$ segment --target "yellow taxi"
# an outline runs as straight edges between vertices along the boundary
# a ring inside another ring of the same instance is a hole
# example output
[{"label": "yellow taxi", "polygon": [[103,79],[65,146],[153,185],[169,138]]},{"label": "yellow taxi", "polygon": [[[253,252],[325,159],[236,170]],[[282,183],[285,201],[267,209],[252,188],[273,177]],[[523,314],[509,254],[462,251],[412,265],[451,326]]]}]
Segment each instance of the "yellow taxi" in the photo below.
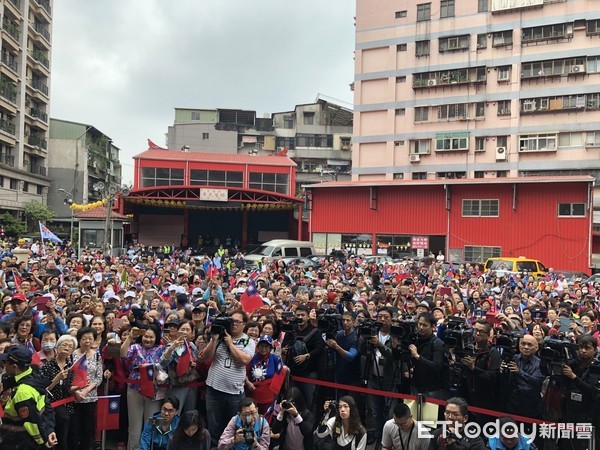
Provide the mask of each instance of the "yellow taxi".
[{"label": "yellow taxi", "polygon": [[508,274],[522,273],[526,271],[535,278],[543,277],[547,274],[548,270],[539,260],[531,259],[524,257],[494,257],[487,260],[485,264],[485,272],[494,272],[496,275],[501,276]]}]

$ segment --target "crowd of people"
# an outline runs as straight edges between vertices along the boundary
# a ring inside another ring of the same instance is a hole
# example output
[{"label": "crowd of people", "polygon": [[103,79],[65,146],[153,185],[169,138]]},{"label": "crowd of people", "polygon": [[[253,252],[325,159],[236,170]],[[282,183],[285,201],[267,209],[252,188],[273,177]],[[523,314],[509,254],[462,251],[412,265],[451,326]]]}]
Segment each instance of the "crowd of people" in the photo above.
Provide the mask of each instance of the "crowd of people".
[{"label": "crowd of people", "polygon": [[[6,242],[0,255],[0,357],[2,421],[0,439],[16,449],[45,447],[88,450],[101,439],[97,426],[98,397],[119,398],[119,425],[113,436],[119,450],[238,448],[321,449],[364,449],[372,443],[385,449],[464,448],[527,448],[522,440],[498,436],[496,440],[471,440],[438,431],[426,439],[406,404],[376,391],[392,392],[446,401],[444,416],[459,426],[469,419],[483,425],[499,417],[511,423],[510,416],[598,425],[600,366],[597,361],[599,285],[550,273],[536,280],[528,272],[498,276],[475,264],[452,265],[439,258],[427,265],[411,258],[396,262],[369,262],[343,251],[321,259],[317,268],[272,261],[248,272],[239,249],[219,248],[213,255],[193,256],[191,251],[165,246],[157,250],[133,244],[122,257],[109,257],[85,250],[77,257],[69,246],[36,246],[21,263],[13,253],[16,243]],[[585,448],[582,440],[558,441],[561,448]],[[482,408],[490,413],[468,414],[467,405]]]}]

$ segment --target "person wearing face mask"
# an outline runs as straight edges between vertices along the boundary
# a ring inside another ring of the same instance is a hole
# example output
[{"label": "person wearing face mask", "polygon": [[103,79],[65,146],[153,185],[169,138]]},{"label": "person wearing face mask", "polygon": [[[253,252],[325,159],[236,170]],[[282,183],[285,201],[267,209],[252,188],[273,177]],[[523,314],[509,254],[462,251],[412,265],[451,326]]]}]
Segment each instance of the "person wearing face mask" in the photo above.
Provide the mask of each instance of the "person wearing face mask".
[{"label": "person wearing face mask", "polygon": [[[71,397],[70,387],[73,379],[74,373],[68,370],[71,365],[70,358],[73,352],[78,346],[77,339],[69,335],[63,335],[57,340],[55,352],[57,356],[46,363],[40,370],[41,375],[52,382],[47,389],[52,402],[56,402]],[[56,449],[61,450],[68,450],[68,439],[71,417],[74,413],[74,403],[70,402],[66,404],[54,407],[56,423],[55,428],[58,441]]]},{"label": "person wearing face mask", "polygon": [[385,423],[383,430],[381,445],[381,450],[427,450],[430,442],[430,438],[426,437],[429,433],[427,428],[422,424],[414,420],[409,407],[404,403],[398,402],[393,409],[393,418]]},{"label": "person wearing face mask", "polygon": [[40,367],[42,367],[48,363],[48,362],[56,357],[56,350],[57,337],[55,331],[46,330],[41,337],[41,345],[42,349],[37,352],[40,360]]}]

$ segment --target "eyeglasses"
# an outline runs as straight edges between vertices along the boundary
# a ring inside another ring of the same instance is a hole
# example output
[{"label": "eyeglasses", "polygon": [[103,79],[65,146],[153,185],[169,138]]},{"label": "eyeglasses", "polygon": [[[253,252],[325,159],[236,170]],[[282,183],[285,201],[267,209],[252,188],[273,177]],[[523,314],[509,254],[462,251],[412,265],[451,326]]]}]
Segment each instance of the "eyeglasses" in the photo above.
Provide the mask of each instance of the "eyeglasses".
[{"label": "eyeglasses", "polygon": [[235,320],[233,320],[232,323],[238,325],[243,323],[243,321]]},{"label": "eyeglasses", "polygon": [[163,407],[161,410],[163,413],[170,414],[174,413],[177,410],[173,409],[165,408]]},{"label": "eyeglasses", "polygon": [[459,412],[453,411],[445,411],[444,414],[445,416],[454,417],[460,417],[463,415]]},{"label": "eyeglasses", "polygon": [[474,333],[479,334],[487,334],[489,333],[484,330],[480,329],[474,329]]}]

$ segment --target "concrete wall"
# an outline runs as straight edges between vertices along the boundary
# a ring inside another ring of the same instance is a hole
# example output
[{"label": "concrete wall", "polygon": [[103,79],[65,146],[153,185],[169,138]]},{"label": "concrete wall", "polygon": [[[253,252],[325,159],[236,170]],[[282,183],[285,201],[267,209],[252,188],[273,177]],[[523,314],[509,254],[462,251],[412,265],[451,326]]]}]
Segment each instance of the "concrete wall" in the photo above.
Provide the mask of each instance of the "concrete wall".
[{"label": "concrete wall", "polygon": [[[186,145],[190,147],[190,151],[226,153],[237,153],[238,145],[238,135],[237,131],[223,131],[215,130],[214,124],[196,123],[183,123],[169,126],[167,137],[167,148],[172,149],[180,149]],[[207,140],[202,136],[206,133],[208,133]]]}]

